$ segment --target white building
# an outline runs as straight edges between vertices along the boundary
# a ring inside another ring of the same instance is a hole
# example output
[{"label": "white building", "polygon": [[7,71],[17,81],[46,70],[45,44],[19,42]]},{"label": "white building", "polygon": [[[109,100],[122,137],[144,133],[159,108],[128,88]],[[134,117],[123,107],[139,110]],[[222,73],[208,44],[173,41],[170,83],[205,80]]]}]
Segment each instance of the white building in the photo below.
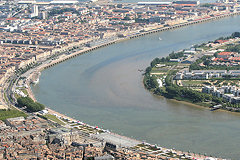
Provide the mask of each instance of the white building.
[{"label": "white building", "polygon": [[240,103],[240,90],[235,87],[237,86],[223,86],[217,89],[215,86],[205,86],[202,88],[202,92],[205,93],[211,94],[216,97],[221,98],[221,97],[228,102],[233,103]]},{"label": "white building", "polygon": [[171,59],[168,61],[173,62],[180,62],[182,60],[180,59]]},{"label": "white building", "polygon": [[208,94],[216,92],[217,90],[215,86],[204,86],[202,89],[203,94],[204,93],[208,93]]},{"label": "white building", "polygon": [[49,3],[52,5],[65,5],[63,4],[67,5],[76,4],[79,2],[76,0],[54,0]]},{"label": "white building", "polygon": [[32,8],[32,12],[31,17],[37,17],[39,15],[38,10],[38,6],[37,5],[33,5]]},{"label": "white building", "polygon": [[159,85],[159,87],[163,87],[163,83],[161,79],[157,79],[157,81]]}]

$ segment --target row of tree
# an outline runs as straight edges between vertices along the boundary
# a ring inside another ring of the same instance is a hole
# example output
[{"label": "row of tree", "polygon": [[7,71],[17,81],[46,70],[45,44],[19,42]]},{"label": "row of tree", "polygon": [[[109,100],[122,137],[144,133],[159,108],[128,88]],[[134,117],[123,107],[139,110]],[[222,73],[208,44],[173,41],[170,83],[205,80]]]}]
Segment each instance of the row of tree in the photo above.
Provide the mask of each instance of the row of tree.
[{"label": "row of tree", "polygon": [[233,38],[239,38],[240,36],[240,32],[234,32],[229,36],[225,37],[221,37],[216,40],[227,40]]},{"label": "row of tree", "polygon": [[162,57],[159,62],[159,63],[162,62],[169,62],[171,58],[172,59],[176,59],[180,58],[184,56],[184,52],[176,52],[178,53],[173,52],[169,54],[170,55],[166,57]]},{"label": "row of tree", "polygon": [[240,45],[235,45],[227,47],[226,51],[229,52],[238,52],[239,54],[240,50]]},{"label": "row of tree", "polygon": [[184,52],[180,52],[174,53],[173,51],[170,55],[169,53],[169,56],[165,57],[160,58],[162,59],[158,58],[155,58],[150,64],[152,68],[156,66],[156,65],[160,63],[169,62],[171,58],[172,59],[177,59],[184,56]]},{"label": "row of tree", "polygon": [[37,102],[35,102],[29,97],[19,97],[17,100],[18,106],[21,107],[26,107],[26,110],[30,112],[35,112],[40,111],[46,108],[45,107],[44,105]]},{"label": "row of tree", "polygon": [[155,67],[155,65],[159,63],[159,58],[155,58],[150,64],[151,64],[150,66],[146,68],[144,76],[144,86],[149,90],[156,88],[158,85],[157,79],[156,76],[153,76],[149,73],[151,73],[153,67]]},{"label": "row of tree", "polygon": [[186,100],[195,103],[208,101],[212,101],[218,104],[220,104],[223,102],[222,98],[217,98],[216,96],[212,96],[211,94],[202,93],[198,91],[194,90],[184,87],[178,86],[174,84],[171,82],[166,78],[166,84],[165,89],[163,88],[159,88],[159,87],[154,89],[154,93],[158,95],[161,95],[167,98],[175,99],[180,100]]},{"label": "row of tree", "polygon": [[235,32],[233,33],[232,33],[231,37],[234,38],[239,38],[240,36],[240,32]]},{"label": "row of tree", "polygon": [[145,75],[144,80],[145,78],[144,83],[145,87],[149,90],[153,89],[153,90],[157,88],[158,88],[159,84],[158,86],[157,77],[155,76]]},{"label": "row of tree", "polygon": [[[202,70],[208,67],[209,67],[210,63],[211,65],[211,60],[212,56],[204,56],[196,60],[196,62],[192,63],[189,68],[191,70]],[[206,66],[200,66],[200,63],[202,63]]]},{"label": "row of tree", "polygon": [[238,103],[239,104],[235,104],[227,103],[226,106],[229,107],[236,108],[240,108],[240,104]]}]

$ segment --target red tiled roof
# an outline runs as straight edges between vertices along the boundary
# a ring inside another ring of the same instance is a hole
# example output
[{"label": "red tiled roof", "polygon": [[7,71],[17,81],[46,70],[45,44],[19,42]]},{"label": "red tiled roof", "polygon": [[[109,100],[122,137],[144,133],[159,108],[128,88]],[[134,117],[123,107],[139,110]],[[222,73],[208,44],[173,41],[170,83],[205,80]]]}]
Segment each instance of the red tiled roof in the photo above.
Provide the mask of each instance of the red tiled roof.
[{"label": "red tiled roof", "polygon": [[218,55],[230,55],[234,53],[232,52],[222,52],[218,53]]},{"label": "red tiled roof", "polygon": [[224,59],[222,58],[216,58],[212,61],[224,61]]},{"label": "red tiled roof", "polygon": [[13,17],[9,17],[11,18],[7,18],[6,20],[17,20],[17,18]]},{"label": "red tiled roof", "polygon": [[240,57],[234,57],[230,58],[230,60],[235,61],[240,61]]},{"label": "red tiled roof", "polygon": [[227,42],[229,40],[216,40],[216,42],[221,43]]},{"label": "red tiled roof", "polygon": [[174,4],[174,6],[196,6],[196,4]]}]

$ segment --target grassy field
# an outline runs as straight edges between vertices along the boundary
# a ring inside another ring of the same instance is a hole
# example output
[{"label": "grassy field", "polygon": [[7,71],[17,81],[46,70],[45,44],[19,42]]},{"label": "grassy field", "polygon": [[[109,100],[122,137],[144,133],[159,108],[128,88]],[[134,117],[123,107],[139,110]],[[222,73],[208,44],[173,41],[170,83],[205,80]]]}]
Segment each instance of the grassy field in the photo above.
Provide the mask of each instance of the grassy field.
[{"label": "grassy field", "polygon": [[28,93],[26,89],[21,89],[22,92],[26,95],[28,95]]},{"label": "grassy field", "polygon": [[65,123],[57,118],[56,116],[50,114],[47,114],[43,116],[46,117],[46,118],[55,122],[61,125],[65,125]]},{"label": "grassy field", "polygon": [[159,64],[165,64],[167,66],[171,66],[176,65],[180,62],[166,62],[162,63]]},{"label": "grassy field", "polygon": [[16,99],[20,97],[21,96],[16,93],[14,93],[14,96]]},{"label": "grassy field", "polygon": [[27,115],[23,112],[19,111],[15,109],[11,109],[9,110],[0,110],[0,120],[5,120],[9,118],[19,117],[23,116],[21,117],[27,117]]},{"label": "grassy field", "polygon": [[152,72],[156,73],[154,72],[161,73],[166,73],[170,68],[171,67],[167,67],[159,68],[153,67],[151,71]]},{"label": "grassy field", "polygon": [[[26,89],[24,88],[15,88],[21,91],[26,95],[28,96],[28,93]],[[20,97],[22,97],[16,93],[14,93],[14,95],[16,99]]]},{"label": "grassy field", "polygon": [[7,103],[8,101],[8,97],[7,99],[6,91],[4,91],[4,98],[6,101]]},{"label": "grassy field", "polygon": [[205,84],[203,83],[207,81],[199,80],[182,80],[182,85],[185,86],[193,86],[202,85]]}]

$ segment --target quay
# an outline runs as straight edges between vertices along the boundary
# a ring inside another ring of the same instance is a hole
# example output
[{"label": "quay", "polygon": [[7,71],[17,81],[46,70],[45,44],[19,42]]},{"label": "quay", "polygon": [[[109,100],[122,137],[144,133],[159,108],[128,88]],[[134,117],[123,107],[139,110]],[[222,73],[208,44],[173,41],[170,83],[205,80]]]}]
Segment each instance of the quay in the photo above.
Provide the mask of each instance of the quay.
[{"label": "quay", "polygon": [[127,37],[130,39],[135,38],[146,35],[159,32],[165,31],[178,28],[194,24],[202,23],[205,22],[219,19],[232,16],[236,15],[240,15],[240,12],[236,12],[234,13],[219,15],[218,15],[214,17],[201,18],[201,19],[190,21],[192,22],[188,22],[177,24],[172,26],[164,27],[153,30],[138,34],[130,36],[131,37]]},{"label": "quay", "polygon": [[[38,83],[41,71],[82,54],[90,53],[91,51],[123,41],[158,32],[166,31],[186,26],[239,14],[236,8],[229,10],[229,8],[222,12],[218,12],[218,8],[206,8],[205,13],[199,5],[194,4],[196,11],[181,12],[177,12],[178,8],[173,13],[172,6],[169,7],[169,12],[165,10],[166,6],[162,6],[164,11],[163,13],[158,8],[151,12],[149,7],[145,7],[144,10],[149,12],[146,20],[144,11],[139,15],[138,9],[142,9],[142,7],[129,6],[118,6],[106,5],[93,7],[89,4],[81,6],[74,5],[65,8],[66,4],[61,4],[58,11],[58,7],[52,6],[45,8],[39,5],[46,5],[46,3],[37,5],[22,1],[21,3],[29,3],[29,6],[33,6],[32,11],[24,5],[19,7],[16,12],[8,9],[8,3],[1,8],[8,13],[7,17],[2,24],[3,35],[0,40],[3,50],[7,52],[11,47],[11,53],[2,52],[8,56],[2,58],[1,63],[4,70],[1,74],[3,77],[1,80],[3,84],[1,89],[2,93],[2,99],[8,108],[16,108],[25,112],[27,117],[18,117],[19,122],[24,120],[22,129],[17,122],[16,130],[11,130],[10,134],[16,132],[16,136],[20,135],[20,130],[25,130],[32,133],[28,126],[28,121],[36,122],[34,119],[42,120],[50,124],[48,129],[46,124],[40,131],[47,133],[43,137],[42,144],[51,150],[53,157],[49,157],[48,152],[43,152],[39,150],[41,143],[35,145],[36,139],[31,137],[25,137],[30,141],[21,143],[22,137],[19,138],[20,141],[12,143],[12,139],[6,139],[2,142],[12,146],[7,146],[11,151],[11,154],[6,148],[5,153],[0,153],[0,159],[24,158],[17,157],[16,153],[22,156],[30,156],[34,157],[39,156],[40,151],[43,156],[51,159],[55,156],[62,159],[67,159],[75,152],[76,147],[83,146],[83,158],[77,155],[71,159],[85,159],[84,155],[97,154],[101,156],[98,152],[106,150],[117,159],[175,159],[194,159],[211,160],[205,155],[197,155],[193,152],[185,152],[159,147],[167,144],[162,142],[168,138],[163,138],[161,142],[157,140],[152,141],[155,145],[117,134],[94,125],[89,125],[75,118],[74,116],[87,120],[91,114],[87,114],[86,118],[77,114],[71,117],[62,114],[48,108],[43,110],[44,106],[37,112],[28,113],[28,105],[21,105],[21,97],[29,97],[36,101],[31,89],[30,85]],[[140,123],[139,134],[142,130],[144,137],[150,137],[146,135],[152,130],[150,129],[144,131],[144,124]],[[17,143],[21,144],[23,148],[19,152],[13,147]],[[55,151],[51,144],[55,147],[67,146]],[[66,149],[70,147],[74,149],[69,154]],[[31,155],[32,151],[37,151],[33,149],[37,147],[38,153]],[[43,133],[34,133],[33,137],[37,137]],[[35,144],[28,148],[27,144],[31,144],[32,139]],[[87,144],[92,150],[85,150]],[[112,27],[115,22],[119,23],[119,25]],[[25,19],[22,15],[28,18],[31,12],[30,19]],[[119,52],[123,57],[126,52]],[[10,132],[6,127],[5,134]],[[190,148],[196,150],[189,145],[186,149]],[[126,17],[117,17],[125,14]],[[60,14],[55,15],[55,11],[60,13]],[[238,7],[235,3],[232,7]],[[167,42],[167,40],[161,43],[161,45]],[[37,118],[31,119],[32,115]],[[1,137],[5,138],[8,133]],[[155,41],[157,45],[158,47],[159,42]],[[70,10],[74,12],[64,12]],[[155,17],[154,13],[160,17]],[[71,107],[62,103],[66,107]],[[30,126],[35,130],[35,126]],[[109,11],[110,15],[105,13]],[[120,21],[114,21],[119,18]],[[66,155],[60,155],[66,152]],[[219,160],[222,158],[213,158]],[[107,121],[112,122],[109,118]],[[99,124],[99,120],[95,123]],[[7,145],[3,144],[3,148]],[[92,155],[94,159],[96,155]],[[38,17],[37,20],[33,17]],[[158,117],[163,117],[157,114]],[[91,57],[85,57],[87,59]]]},{"label": "quay", "polygon": [[[94,50],[111,45],[122,41],[132,39],[150,34],[160,32],[166,31],[182,27],[191,25],[205,22],[219,19],[232,16],[239,15],[240,15],[240,14],[239,10],[238,12],[230,13],[219,15],[213,16],[215,17],[210,17],[202,18],[188,22],[177,24],[170,26],[166,27],[162,27],[155,29],[147,31],[140,33],[136,33],[125,36],[127,37],[121,38],[120,38],[95,46],[78,51],[70,55],[67,55],[61,58],[54,60],[51,62],[40,67],[39,71],[41,71],[48,68],[53,66],[62,62],[70,59],[80,55],[85,54]],[[85,44],[87,43],[82,43]]]},{"label": "quay", "polygon": [[[113,40],[114,41],[104,43],[100,45],[94,46],[90,48],[86,48],[82,50],[80,50],[69,55],[65,55],[64,57],[60,57],[59,59],[53,60],[51,62],[41,66],[39,66],[38,70],[41,71],[48,68],[77,56],[85,54],[97,49],[122,41],[135,38],[153,33],[155,33],[169,30],[186,26],[203,22],[208,22],[206,21],[214,20],[230,16],[239,15],[240,13],[240,12],[236,12],[238,13],[226,14],[228,15],[222,15],[205,19],[175,25],[167,27],[162,27],[158,29],[132,35],[119,39]],[[129,137],[124,137],[120,135],[112,133],[100,133],[102,134],[97,134],[91,135],[93,139],[103,140],[117,145],[123,147],[132,147],[138,144],[141,144],[141,142],[137,140],[128,138]],[[68,119],[72,121],[78,121],[73,118],[68,117],[65,115],[59,113],[48,108],[47,108],[50,114],[56,114],[64,118]],[[204,159],[207,157],[200,155],[199,156],[200,158]],[[33,93],[29,94],[32,95],[35,100]],[[27,90],[31,92],[31,89]]]}]

